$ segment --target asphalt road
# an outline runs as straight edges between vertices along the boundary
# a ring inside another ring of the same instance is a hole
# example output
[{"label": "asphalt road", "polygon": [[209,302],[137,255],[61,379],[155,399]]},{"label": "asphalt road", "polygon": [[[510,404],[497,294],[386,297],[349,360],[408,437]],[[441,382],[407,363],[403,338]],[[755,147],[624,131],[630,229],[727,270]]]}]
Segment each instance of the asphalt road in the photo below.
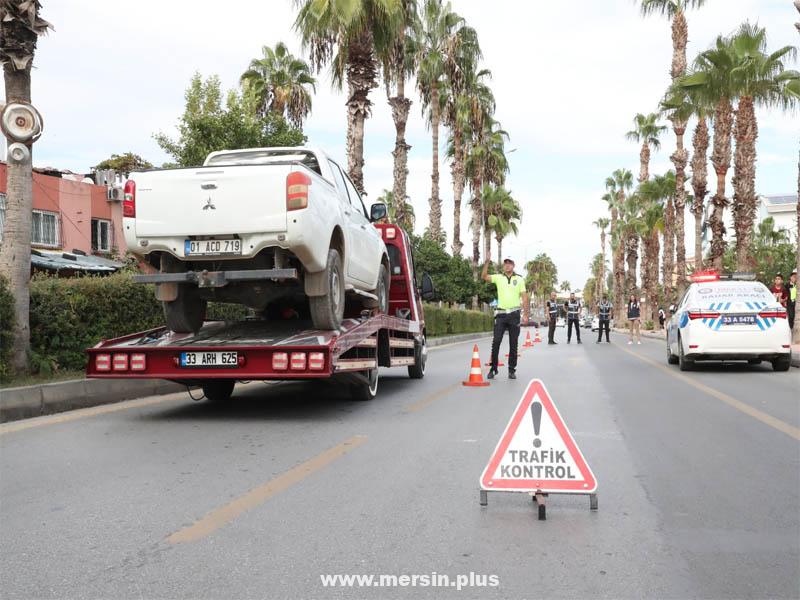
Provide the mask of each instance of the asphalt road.
[{"label": "asphalt road", "polygon": [[[5,598],[507,598],[798,598],[800,587],[800,370],[774,374],[769,366],[714,366],[684,374],[665,364],[663,343],[651,340],[629,347],[620,335],[599,346],[584,329],[584,345],[538,345],[521,356],[518,381],[507,380],[504,369],[489,388],[462,388],[471,357],[471,343],[432,350],[425,380],[409,381],[403,369],[383,370],[378,399],[365,403],[352,402],[336,388],[302,383],[240,385],[230,405],[216,406],[177,394],[0,425],[0,597]],[[550,496],[546,521],[537,521],[535,505],[523,494],[490,494],[488,507],[478,506],[478,479],[528,380],[542,378],[599,481],[599,511],[590,512],[586,496]],[[429,575],[433,574],[495,576],[495,587],[323,587],[322,574]],[[480,344],[482,360],[488,359],[488,340]]]}]

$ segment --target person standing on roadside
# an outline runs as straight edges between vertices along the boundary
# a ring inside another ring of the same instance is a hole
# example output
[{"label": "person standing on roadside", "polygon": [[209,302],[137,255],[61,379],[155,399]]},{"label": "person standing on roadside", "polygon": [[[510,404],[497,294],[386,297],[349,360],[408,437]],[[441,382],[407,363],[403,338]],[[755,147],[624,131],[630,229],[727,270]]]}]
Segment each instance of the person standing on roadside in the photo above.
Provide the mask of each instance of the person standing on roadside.
[{"label": "person standing on roadside", "polygon": [[546,312],[548,316],[548,344],[553,345],[557,344],[554,339],[554,338],[559,310],[556,291],[551,291],[550,298],[546,303]]},{"label": "person standing on roadside", "polygon": [[518,343],[522,312],[522,321],[527,323],[529,316],[529,296],[525,287],[525,279],[514,272],[515,262],[509,258],[504,259],[501,273],[489,275],[488,270],[490,259],[486,258],[481,275],[483,280],[495,284],[497,292],[497,306],[495,311],[494,328],[490,370],[488,374],[488,379],[493,379],[498,371],[499,351],[504,333],[507,329],[509,336],[509,379],[516,379],[516,374]]},{"label": "person standing on roadside", "polygon": [[634,294],[630,294],[627,306],[627,316],[629,323],[630,338],[628,344],[633,344],[635,338],[637,344],[641,344],[640,327],[641,313],[641,309],[639,301]]},{"label": "person standing on roadside", "polygon": [[613,308],[613,304],[608,299],[607,294],[603,294],[602,300],[598,305],[598,320],[599,324],[598,329],[598,338],[596,343],[600,343],[604,329],[605,330],[606,342],[610,343],[609,334],[610,336],[610,321]]},{"label": "person standing on roadside", "polygon": [[792,331],[794,327],[797,295],[797,270],[795,269],[791,274],[787,285],[788,301],[786,306],[790,329]]},{"label": "person standing on roadside", "polygon": [[659,328],[663,330],[665,322],[666,316],[665,312],[663,308],[659,307],[658,313],[659,327]]},{"label": "person standing on roadside", "polygon": [[777,273],[774,279],[773,286],[769,289],[774,296],[776,301],[780,303],[786,309],[789,295],[788,290],[784,283],[783,274]]},{"label": "person standing on roadside", "polygon": [[565,303],[564,305],[567,313],[567,344],[571,343],[572,329],[574,325],[576,331],[577,343],[581,345],[580,332],[580,324],[579,320],[581,308],[581,303],[576,297],[575,293],[573,292]]}]

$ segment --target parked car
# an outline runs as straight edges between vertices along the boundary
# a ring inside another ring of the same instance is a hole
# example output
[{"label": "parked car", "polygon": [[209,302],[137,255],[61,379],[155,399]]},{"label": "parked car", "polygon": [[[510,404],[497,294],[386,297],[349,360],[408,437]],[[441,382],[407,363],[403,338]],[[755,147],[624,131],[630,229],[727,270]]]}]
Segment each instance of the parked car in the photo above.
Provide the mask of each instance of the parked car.
[{"label": "parked car", "polygon": [[566,327],[566,321],[564,317],[558,317],[556,321],[556,327]]},{"label": "parked car", "polygon": [[[592,319],[591,324],[591,330],[594,331],[598,331],[599,329],[599,316],[595,315]],[[613,328],[613,319],[609,321],[609,329]]]},{"label": "parked car", "polygon": [[159,274],[139,280],[156,282],[156,296],[163,304],[168,328],[176,332],[196,332],[205,320],[206,305],[209,300],[242,304],[265,314],[271,305],[290,305],[308,313],[316,329],[337,329],[341,323],[346,300],[387,312],[390,269],[387,250],[379,231],[370,224],[386,217],[386,205],[374,204],[368,214],[361,197],[343,169],[323,152],[309,147],[280,147],[212,152],[201,167],[133,172],[125,186],[123,226],[128,246]]},{"label": "parked car", "polygon": [[591,314],[585,314],[582,320],[582,327],[585,328],[591,328],[593,318]]}]

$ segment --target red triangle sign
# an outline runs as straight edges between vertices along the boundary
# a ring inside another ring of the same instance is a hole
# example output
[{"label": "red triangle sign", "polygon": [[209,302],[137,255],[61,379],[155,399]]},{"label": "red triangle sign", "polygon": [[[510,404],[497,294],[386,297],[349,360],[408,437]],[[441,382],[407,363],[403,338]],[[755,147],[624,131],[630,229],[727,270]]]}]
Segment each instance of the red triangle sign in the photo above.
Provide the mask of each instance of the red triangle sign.
[{"label": "red triangle sign", "polygon": [[542,381],[534,378],[529,384],[503,433],[491,458],[480,479],[481,488],[487,490],[528,492],[533,491],[569,493],[593,493],[597,487],[596,479],[560,415]]}]

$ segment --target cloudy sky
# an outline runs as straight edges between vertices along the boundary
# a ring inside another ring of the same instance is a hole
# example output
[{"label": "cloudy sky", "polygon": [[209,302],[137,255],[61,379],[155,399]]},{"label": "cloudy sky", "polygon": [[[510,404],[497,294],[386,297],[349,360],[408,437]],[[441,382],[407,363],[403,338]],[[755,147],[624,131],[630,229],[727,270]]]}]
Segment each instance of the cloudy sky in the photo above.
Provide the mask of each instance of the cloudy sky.
[{"label": "cloudy sky", "polygon": [[[542,0],[453,0],[453,8],[478,30],[486,67],[492,70],[498,118],[511,136],[508,185],[524,208],[520,237],[507,241],[504,248],[520,262],[546,251],[558,265],[559,277],[581,288],[588,275],[588,262],[599,249],[599,235],[591,223],[606,212],[601,199],[605,177],[615,168],[626,167],[638,174],[638,148],[623,138],[635,113],[654,110],[668,83],[671,46],[669,23],[658,17],[641,18],[634,0],[584,0],[551,2]],[[234,87],[250,59],[260,54],[261,45],[284,41],[298,54],[302,51],[293,30],[294,9],[291,0],[244,0],[227,4],[205,0],[43,0],[42,14],[56,29],[39,43],[33,76],[33,101],[43,113],[47,129],[35,149],[35,164],[82,172],[111,154],[132,151],[157,164],[169,159],[152,140],[153,132],[172,132],[183,107],[183,93],[193,73],[218,74],[226,87]],[[747,18],[767,27],[770,49],[800,41],[793,24],[798,18],[790,0],[707,0],[705,7],[689,14],[689,58],[708,46],[719,33],[728,34]],[[764,194],[790,193],[796,189],[797,116],[759,109],[758,192]],[[382,87],[373,91],[374,112],[366,127],[365,182],[370,198],[376,198],[384,188],[391,188],[393,125]],[[344,97],[331,90],[327,74],[323,72],[305,130],[309,140],[343,161],[345,124]],[[411,145],[409,191],[420,223],[424,224],[430,190],[431,139],[415,101],[407,133]],[[446,231],[451,238],[453,205],[449,168],[444,164],[441,170]],[[663,150],[654,155],[651,174],[670,168],[668,156],[675,138],[666,135]],[[462,240],[470,240],[466,213],[462,223]]]}]

